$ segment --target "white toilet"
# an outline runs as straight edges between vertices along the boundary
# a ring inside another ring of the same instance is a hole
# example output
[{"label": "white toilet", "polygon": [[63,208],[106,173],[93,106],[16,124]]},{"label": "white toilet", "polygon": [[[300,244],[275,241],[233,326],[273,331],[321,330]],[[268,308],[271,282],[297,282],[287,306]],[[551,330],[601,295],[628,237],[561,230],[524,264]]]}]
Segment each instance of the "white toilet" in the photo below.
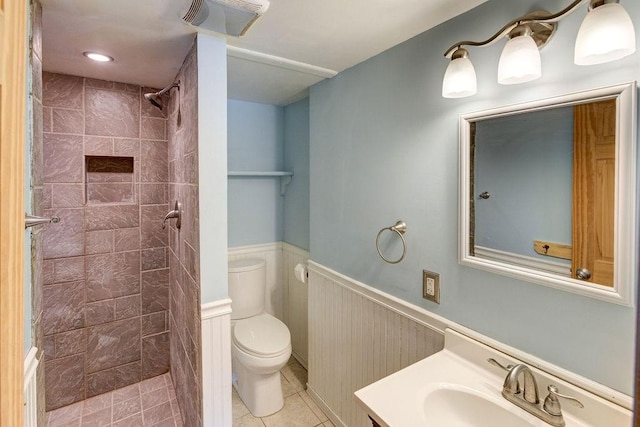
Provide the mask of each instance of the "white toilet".
[{"label": "white toilet", "polygon": [[284,323],[264,311],[266,283],[266,262],[261,259],[241,259],[228,262],[229,289],[232,311],[231,320],[233,384],[244,403],[255,417],[263,417],[279,411],[284,405],[279,371],[285,366],[291,354],[291,338],[289,330]]}]

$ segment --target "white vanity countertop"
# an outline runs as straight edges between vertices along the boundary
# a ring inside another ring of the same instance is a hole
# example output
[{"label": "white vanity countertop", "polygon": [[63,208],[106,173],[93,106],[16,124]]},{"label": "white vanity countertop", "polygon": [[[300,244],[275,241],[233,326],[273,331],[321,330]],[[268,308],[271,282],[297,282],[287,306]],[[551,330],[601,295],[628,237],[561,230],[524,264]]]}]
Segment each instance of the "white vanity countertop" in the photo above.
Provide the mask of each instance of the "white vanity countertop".
[{"label": "white vanity countertop", "polygon": [[[356,399],[379,425],[385,427],[435,427],[474,426],[512,427],[516,425],[539,427],[549,427],[550,425],[506,400],[501,394],[506,372],[490,364],[486,360],[492,357],[503,365],[523,363],[509,355],[447,328],[445,335],[445,348],[437,353],[355,392]],[[541,402],[548,395],[547,386],[554,383],[561,393],[575,397],[585,405],[582,410],[561,399],[562,409],[567,427],[630,427],[633,413],[629,410],[527,364],[531,369],[537,381]],[[452,409],[447,409],[450,403],[463,409],[454,414]],[[449,396],[453,396],[453,401],[448,401]],[[504,421],[498,423],[497,416]]]}]

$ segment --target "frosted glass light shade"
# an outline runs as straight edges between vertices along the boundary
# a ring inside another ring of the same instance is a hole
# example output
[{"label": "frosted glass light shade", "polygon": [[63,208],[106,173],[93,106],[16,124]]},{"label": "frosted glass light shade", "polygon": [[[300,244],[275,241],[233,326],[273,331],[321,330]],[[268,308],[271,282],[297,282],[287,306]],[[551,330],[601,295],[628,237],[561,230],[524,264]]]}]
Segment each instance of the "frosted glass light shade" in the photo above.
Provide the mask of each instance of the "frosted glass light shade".
[{"label": "frosted glass light shade", "polygon": [[529,35],[522,35],[510,39],[505,46],[500,57],[498,68],[498,83],[505,85],[518,84],[534,80],[541,77],[541,60],[538,48],[534,40]]},{"label": "frosted glass light shade", "polygon": [[588,12],[580,27],[575,44],[574,61],[576,65],[594,65],[614,61],[632,54],[636,49],[636,41],[634,28],[630,17],[623,7],[618,3],[609,3],[597,7]]},{"label": "frosted glass light shade", "polygon": [[445,98],[459,98],[471,96],[477,93],[477,83],[475,70],[472,63],[468,57],[453,59],[448,66],[443,80],[442,95]]}]

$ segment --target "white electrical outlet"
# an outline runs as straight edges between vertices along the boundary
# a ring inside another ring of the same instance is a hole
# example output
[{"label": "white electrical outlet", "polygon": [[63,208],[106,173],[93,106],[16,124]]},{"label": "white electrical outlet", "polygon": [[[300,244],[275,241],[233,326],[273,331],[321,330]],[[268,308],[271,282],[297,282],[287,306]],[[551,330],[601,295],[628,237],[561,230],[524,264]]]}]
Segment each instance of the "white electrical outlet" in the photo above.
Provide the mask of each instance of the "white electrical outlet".
[{"label": "white electrical outlet", "polygon": [[423,270],[423,298],[434,302],[440,304],[440,287],[439,274],[427,270]]},{"label": "white electrical outlet", "polygon": [[428,296],[435,296],[435,281],[433,278],[429,277],[427,277],[427,289],[426,291]]}]

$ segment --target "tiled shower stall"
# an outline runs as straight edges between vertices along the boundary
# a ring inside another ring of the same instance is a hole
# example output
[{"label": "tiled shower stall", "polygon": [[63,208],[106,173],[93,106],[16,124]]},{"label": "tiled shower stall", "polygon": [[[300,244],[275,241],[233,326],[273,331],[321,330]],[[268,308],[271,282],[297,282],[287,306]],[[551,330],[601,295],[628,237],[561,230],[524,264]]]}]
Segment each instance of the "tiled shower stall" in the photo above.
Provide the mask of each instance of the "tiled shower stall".
[{"label": "tiled shower stall", "polygon": [[167,121],[162,112],[142,99],[143,87],[44,72],[43,77],[43,155],[44,215],[60,217],[60,222],[45,227],[43,251],[43,317],[47,411],[167,372],[169,365],[169,339],[168,326],[169,292],[168,231],[162,229],[162,219],[168,210]]},{"label": "tiled shower stall", "polygon": [[[33,55],[34,141],[32,148],[32,184],[34,212],[61,220],[34,232],[33,277],[34,288],[33,319],[36,339],[43,334],[46,411],[58,408],[169,372],[184,425],[202,426],[202,364],[201,360],[198,189],[197,55],[195,42],[179,72],[180,87],[166,94],[162,111],[144,99],[143,94],[155,90],[134,85],[45,72],[41,73],[39,57]],[[172,220],[163,229],[163,217],[172,209],[175,199],[183,203],[182,227],[178,230]]]}]

